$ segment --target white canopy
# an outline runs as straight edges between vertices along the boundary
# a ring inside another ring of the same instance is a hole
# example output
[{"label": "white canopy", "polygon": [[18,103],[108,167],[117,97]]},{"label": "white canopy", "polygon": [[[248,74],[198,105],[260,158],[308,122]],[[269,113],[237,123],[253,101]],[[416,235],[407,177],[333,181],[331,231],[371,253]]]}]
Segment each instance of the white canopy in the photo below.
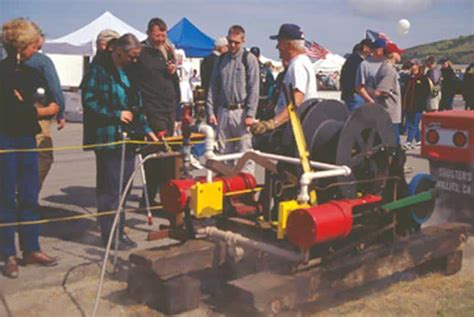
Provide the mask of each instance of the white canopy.
[{"label": "white canopy", "polygon": [[321,59],[316,61],[313,65],[316,73],[320,71],[324,73],[331,73],[336,71],[340,72],[342,67],[345,62],[344,58],[337,54],[330,53],[326,55],[325,59]]},{"label": "white canopy", "polygon": [[77,30],[71,33],[56,39],[47,39],[43,47],[44,53],[60,54],[93,55],[95,50],[95,41],[98,34],[105,29],[111,29],[116,31],[120,34],[131,33],[135,35],[140,40],[144,40],[147,35],[139,31],[107,11],[88,24]]}]

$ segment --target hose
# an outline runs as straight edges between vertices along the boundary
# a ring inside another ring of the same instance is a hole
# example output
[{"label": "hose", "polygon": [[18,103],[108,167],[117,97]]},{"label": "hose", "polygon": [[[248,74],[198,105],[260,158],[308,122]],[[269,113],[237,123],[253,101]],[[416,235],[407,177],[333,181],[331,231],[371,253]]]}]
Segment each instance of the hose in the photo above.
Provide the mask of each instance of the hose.
[{"label": "hose", "polygon": [[147,160],[160,157],[160,155],[156,153],[146,156],[138,165],[133,172],[128,181],[122,193],[119,203],[109,235],[105,253],[102,266],[96,295],[92,317],[96,317],[103,285],[105,274],[107,261],[108,259],[112,243],[112,240],[114,236],[113,233],[117,225],[121,210],[126,199],[126,194],[129,190],[133,182],[134,177],[141,167]]}]

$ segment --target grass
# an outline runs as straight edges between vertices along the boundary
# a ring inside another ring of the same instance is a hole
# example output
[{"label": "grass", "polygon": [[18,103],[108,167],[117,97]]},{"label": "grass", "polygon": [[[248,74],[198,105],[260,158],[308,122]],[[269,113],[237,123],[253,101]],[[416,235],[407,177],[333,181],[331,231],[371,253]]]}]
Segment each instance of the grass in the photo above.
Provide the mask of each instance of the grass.
[{"label": "grass", "polygon": [[403,54],[404,59],[409,59],[414,58],[423,59],[430,55],[434,55],[439,58],[446,56],[448,56],[454,64],[469,64],[474,53],[474,35],[469,35],[465,36],[461,36],[457,38],[428,43],[426,44],[420,45],[406,49],[404,56]]},{"label": "grass", "polygon": [[454,316],[459,317],[466,316],[474,316],[474,271],[468,271],[459,273],[455,275],[447,277],[439,273],[433,273],[409,282],[400,282],[382,291],[373,293],[360,299],[349,301],[341,305],[317,314],[317,316],[429,316]]}]

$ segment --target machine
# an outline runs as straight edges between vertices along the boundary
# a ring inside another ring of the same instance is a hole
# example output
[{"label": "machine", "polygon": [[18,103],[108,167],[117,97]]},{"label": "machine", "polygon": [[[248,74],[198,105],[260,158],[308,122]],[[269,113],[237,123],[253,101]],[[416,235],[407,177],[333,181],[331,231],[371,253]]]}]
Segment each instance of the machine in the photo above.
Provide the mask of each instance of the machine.
[{"label": "machine", "polygon": [[440,211],[435,213],[430,223],[436,222],[457,221],[467,222],[474,225],[473,205],[474,201],[474,111],[442,111],[444,112],[428,113],[423,116],[422,123],[422,140],[421,155],[430,161],[430,175],[420,175],[417,180],[419,186],[431,182],[435,184],[437,195],[435,208]]},{"label": "machine", "polygon": [[[139,251],[129,256],[133,266],[129,280],[129,294],[167,313],[177,313],[195,308],[199,301],[189,301],[200,297],[200,289],[213,289],[212,280],[230,290],[230,297],[265,314],[273,315],[285,308],[317,299],[319,294],[353,287],[441,258],[448,274],[458,272],[462,258],[462,246],[467,238],[464,226],[456,225],[422,231],[421,225],[427,222],[434,210],[436,193],[434,180],[418,175],[407,185],[404,173],[406,154],[396,143],[389,114],[378,104],[367,104],[352,113],[340,101],[312,99],[296,108],[291,100],[288,105],[290,123],[257,141],[259,148],[243,153],[215,155],[212,146],[213,132],[203,128],[198,129],[207,133],[205,168],[197,173],[186,170],[180,177],[170,180],[161,188],[160,196],[164,211],[171,223],[164,234],[155,235],[160,238],[170,237],[179,240],[179,244]],[[263,168],[263,175],[243,173],[242,168],[249,159]],[[455,132],[451,134],[458,144],[465,142]],[[468,143],[474,137],[471,132],[464,134]],[[424,153],[434,153],[432,148],[426,148],[424,143]],[[431,137],[433,133],[424,128],[423,134]],[[447,139],[438,132],[440,141]]]}]

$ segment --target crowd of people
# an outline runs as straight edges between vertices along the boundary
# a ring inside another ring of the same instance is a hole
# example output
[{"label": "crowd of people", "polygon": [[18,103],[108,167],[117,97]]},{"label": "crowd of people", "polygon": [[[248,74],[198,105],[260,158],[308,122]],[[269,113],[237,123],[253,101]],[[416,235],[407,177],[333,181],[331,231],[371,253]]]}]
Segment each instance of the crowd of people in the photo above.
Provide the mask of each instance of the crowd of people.
[{"label": "crowd of people", "polygon": [[421,146],[420,123],[423,112],[428,111],[436,111],[453,110],[454,95],[461,93],[465,99],[465,110],[473,110],[472,92],[474,88],[472,73],[473,63],[467,68],[461,80],[455,73],[449,58],[445,57],[440,60],[441,67],[437,66],[436,56],[428,56],[424,62],[414,59],[405,62],[399,71],[396,65],[401,63],[401,57],[404,52],[393,43],[380,39],[373,41],[369,39],[364,39],[353,48],[353,53],[347,57],[346,61],[342,68],[340,81],[341,91],[341,98],[346,104],[349,110],[353,111],[366,103],[377,103],[384,106],[389,113],[393,123],[398,143],[400,142],[400,134],[407,134],[407,139],[403,146],[406,150]]},{"label": "crowd of people", "polygon": [[[141,42],[132,34],[119,35],[116,31],[107,29],[100,32],[96,40],[97,52],[81,83],[82,102],[84,113],[84,145],[110,144],[93,148],[96,161],[96,199],[98,212],[116,209],[126,183],[119,179],[129,179],[135,166],[136,147],[129,144],[125,146],[114,143],[129,138],[157,141],[165,135],[170,136],[175,132],[180,103],[191,100],[187,85],[198,87],[198,72],[185,64],[185,55],[176,51],[167,37],[167,24],[161,18],[153,18],[148,22],[146,39]],[[220,151],[224,153],[242,152],[253,148],[255,139],[281,127],[289,120],[287,106],[289,97],[297,107],[309,99],[317,97],[318,77],[310,60],[305,54],[305,36],[300,26],[293,24],[283,24],[276,35],[269,37],[275,41],[284,69],[275,79],[270,66],[262,62],[259,47],[245,48],[246,31],[241,25],[231,25],[225,37],[217,38],[213,52],[202,61],[200,85],[204,90],[207,122],[215,128]],[[423,111],[451,109],[454,95],[450,82],[454,75],[449,60],[443,60],[441,69],[436,68],[435,58],[429,57],[423,65],[415,59],[405,64],[401,73],[396,68],[403,52],[395,44],[364,39],[356,46],[339,73],[335,74],[334,81],[340,82],[341,98],[351,112],[366,103],[377,103],[383,106],[392,119],[395,136],[399,139],[400,125],[404,120],[410,144],[420,142],[419,122]],[[2,41],[8,57],[0,62],[0,146],[1,150],[53,147],[49,129],[51,118],[57,117],[59,130],[64,127],[64,102],[58,77],[51,60],[39,51],[43,42],[42,30],[33,22],[18,17],[2,26]],[[38,194],[53,160],[52,152],[13,152],[0,154],[0,223],[39,220]],[[20,247],[25,264],[55,265],[58,261],[40,250],[38,225],[19,226]],[[15,244],[15,226],[0,228],[0,253],[5,259],[3,274],[11,278],[18,277],[18,263]],[[166,165],[157,160],[150,160],[145,165],[147,187],[140,205],[156,205],[157,189],[163,184]],[[120,220],[116,248],[123,250],[137,247],[124,231],[125,216],[122,212]],[[111,233],[113,216],[98,217],[104,246]],[[466,109],[474,109],[474,88],[465,93]],[[470,65],[463,79],[472,88],[474,76],[474,66]],[[255,164],[249,160],[243,170],[253,173]],[[225,142],[231,138],[237,138],[239,142]]]}]

